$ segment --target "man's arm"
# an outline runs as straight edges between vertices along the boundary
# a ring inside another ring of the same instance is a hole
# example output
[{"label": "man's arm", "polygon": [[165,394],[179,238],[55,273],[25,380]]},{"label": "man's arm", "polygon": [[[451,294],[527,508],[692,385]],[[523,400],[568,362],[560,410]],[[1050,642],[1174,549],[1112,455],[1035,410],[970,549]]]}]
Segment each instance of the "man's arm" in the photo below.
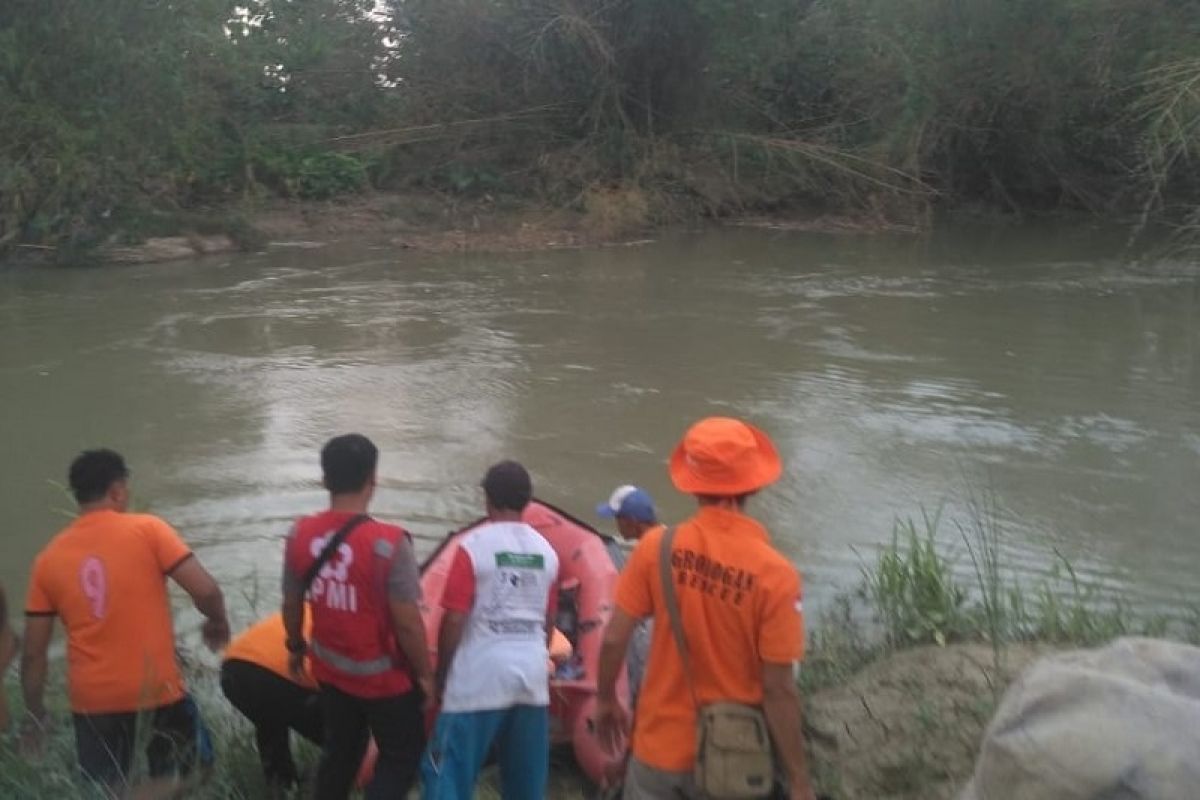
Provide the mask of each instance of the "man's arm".
[{"label": "man's arm", "polygon": [[430,664],[426,631],[420,608],[421,592],[420,573],[411,541],[406,533],[399,540],[392,558],[387,580],[388,611],[392,628],[397,644],[407,660],[414,680],[429,700],[433,695],[434,689],[432,668]]},{"label": "man's arm", "polygon": [[281,613],[285,634],[285,645],[289,652],[289,670],[295,678],[301,678],[305,672],[305,655],[308,647],[303,635],[305,611],[304,592],[299,580],[285,564],[282,585],[282,596]]},{"label": "man's arm", "polygon": [[556,627],[559,590],[557,580],[552,583],[548,593],[545,622],[546,648],[550,648],[554,639]]},{"label": "man's arm", "polygon": [[595,719],[596,732],[602,748],[611,754],[619,753],[629,730],[629,713],[621,705],[616,695],[616,686],[621,667],[624,662],[637,620],[618,606],[613,612],[604,633],[599,659],[597,686],[597,699]]},{"label": "man's arm", "polygon": [[21,685],[27,715],[25,729],[26,734],[39,734],[45,722],[47,714],[44,702],[44,695],[48,671],[48,649],[52,636],[55,617],[49,614],[30,614],[26,620],[25,643],[21,661]]},{"label": "man's arm", "polygon": [[763,707],[776,752],[788,778],[790,797],[794,800],[814,800],[815,796],[811,785],[802,735],[802,722],[801,701],[795,680],[792,664],[763,663],[764,700]]},{"label": "man's arm", "polygon": [[475,599],[475,573],[472,559],[467,550],[460,545],[453,557],[440,600],[443,611],[443,616],[438,632],[438,644],[437,667],[434,682],[435,695],[439,702],[444,694],[446,682],[455,653],[461,641]]},{"label": "man's arm", "polygon": [[194,555],[187,557],[170,571],[169,575],[191,598],[195,607],[206,619],[203,629],[204,641],[211,650],[216,651],[227,645],[230,637],[230,628],[226,613],[223,593],[215,580]]},{"label": "man's arm", "polygon": [[621,667],[625,660],[628,648],[637,620],[618,607],[614,609],[604,633],[598,667],[597,694],[601,700],[616,701],[616,685]]},{"label": "man's arm", "polygon": [[436,696],[440,699],[444,691],[449,670],[465,629],[467,618],[467,612],[445,609],[439,630],[438,643],[437,673],[435,680],[435,688]]},{"label": "man's arm", "polygon": [[390,599],[388,604],[392,625],[397,642],[412,671],[413,678],[428,698],[434,690],[432,669],[430,665],[428,647],[425,628],[419,605],[415,602]]}]

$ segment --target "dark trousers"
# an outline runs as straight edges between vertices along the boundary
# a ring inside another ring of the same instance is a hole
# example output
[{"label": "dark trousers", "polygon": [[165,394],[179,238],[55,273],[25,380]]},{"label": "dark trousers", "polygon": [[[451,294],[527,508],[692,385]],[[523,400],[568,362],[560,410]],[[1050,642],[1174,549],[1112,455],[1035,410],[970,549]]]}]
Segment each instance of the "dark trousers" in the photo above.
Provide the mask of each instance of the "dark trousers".
[{"label": "dark trousers", "polygon": [[289,787],[297,783],[298,775],[292,756],[288,732],[293,730],[314,743],[321,744],[323,739],[323,726],[318,692],[299,685],[269,670],[250,662],[231,659],[224,662],[221,669],[221,686],[227,700],[254,724],[257,746],[264,774],[269,785]]},{"label": "dark trousers", "polygon": [[[155,778],[189,774],[198,760],[205,765],[212,764],[211,744],[206,732],[201,736],[202,725],[195,705],[189,696],[170,705],[140,712],[88,714],[74,713],[73,720],[80,771],[86,780],[115,790],[127,784],[137,744],[145,744],[150,777]],[[138,730],[145,726],[148,732]]]},{"label": "dark trousers", "polygon": [[378,750],[374,776],[365,791],[365,800],[396,800],[406,797],[415,782],[425,742],[422,694],[415,690],[402,695],[382,698],[360,698],[326,684],[321,685],[321,702],[326,736],[317,778],[317,800],[344,800],[348,796],[367,747],[369,737],[373,736]]}]

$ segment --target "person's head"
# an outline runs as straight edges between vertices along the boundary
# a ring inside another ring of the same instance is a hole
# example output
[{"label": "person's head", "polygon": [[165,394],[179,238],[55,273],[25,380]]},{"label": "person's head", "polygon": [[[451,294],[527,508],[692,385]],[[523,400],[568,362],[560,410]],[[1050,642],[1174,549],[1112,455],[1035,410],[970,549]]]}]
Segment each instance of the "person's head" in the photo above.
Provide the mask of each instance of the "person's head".
[{"label": "person's head", "polygon": [[747,497],[776,481],[782,473],[782,464],[776,448],[764,432],[746,422],[726,417],[708,417],[691,426],[672,454],[669,470],[673,484],[681,491],[696,496],[700,505],[719,505],[741,508]]},{"label": "person's head", "polygon": [[320,453],[324,487],[333,495],[369,493],[374,489],[378,459],[378,449],[368,438],[360,434],[354,433],[334,437],[327,442]]},{"label": "person's head", "polygon": [[657,525],[657,516],[652,498],[646,491],[631,485],[624,485],[617,488],[607,500],[597,506],[596,513],[601,517],[615,519],[618,532],[625,540],[638,540],[647,530]]},{"label": "person's head", "polygon": [[481,484],[485,494],[488,517],[520,515],[532,499],[532,481],[526,469],[516,461],[506,460],[493,465],[487,472]]},{"label": "person's head", "polygon": [[109,448],[83,451],[72,462],[69,469],[68,480],[71,491],[80,507],[105,507],[123,511],[127,509],[129,498],[128,478],[130,473],[122,456]]}]

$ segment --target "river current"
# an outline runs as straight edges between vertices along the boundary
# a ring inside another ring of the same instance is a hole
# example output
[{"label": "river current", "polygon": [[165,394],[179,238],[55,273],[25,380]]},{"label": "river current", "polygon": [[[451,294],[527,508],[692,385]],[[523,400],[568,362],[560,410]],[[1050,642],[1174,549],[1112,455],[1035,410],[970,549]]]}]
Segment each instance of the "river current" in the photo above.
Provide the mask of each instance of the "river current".
[{"label": "river current", "polygon": [[1003,534],[1006,564],[1026,579],[1045,574],[1060,552],[1095,586],[1156,606],[1192,602],[1200,552],[1200,265],[1177,261],[1133,262],[1105,230],[952,231],[925,238],[834,236],[735,229],[668,236],[644,246],[508,255],[422,255],[367,243],[275,247],[264,253],[156,265],[0,273],[0,486],[8,519],[0,545],[0,578],[19,606],[32,556],[64,522],[71,503],[61,487],[69,460],[82,448],[107,444],[125,453],[133,469],[137,503],[174,523],[225,586],[241,621],[276,603],[281,542],[293,516],[322,506],[317,449],[332,434],[357,430],[374,438],[383,452],[376,512],[409,527],[427,550],[437,536],[480,515],[479,480],[488,463],[507,456],[528,464],[540,496],[601,527],[592,510],[618,483],[637,483],[652,491],[668,521],[689,514],[690,500],[671,489],[664,466],[671,449],[689,422],[708,414],[742,415],[774,436],[787,466],[784,478],[752,506],[804,573],[812,608],[853,585],[896,519],[941,511],[942,540],[969,576],[959,531],[975,522],[970,500],[982,500]]}]

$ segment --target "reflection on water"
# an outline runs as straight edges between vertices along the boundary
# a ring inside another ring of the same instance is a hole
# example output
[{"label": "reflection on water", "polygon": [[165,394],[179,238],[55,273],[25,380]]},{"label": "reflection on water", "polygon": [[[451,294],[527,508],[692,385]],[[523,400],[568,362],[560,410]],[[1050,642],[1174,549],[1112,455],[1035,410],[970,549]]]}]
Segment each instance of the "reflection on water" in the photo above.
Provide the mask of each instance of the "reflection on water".
[{"label": "reflection on water", "polygon": [[1033,573],[1045,569],[1054,548],[1081,564],[1094,580],[1164,603],[1183,596],[1200,561],[1196,476],[1200,474],[1200,265],[1130,266],[1095,232],[1020,231],[982,235],[967,231],[926,240],[727,232],[671,237],[647,247],[513,256],[421,256],[355,244],[147,267],[0,274],[0,441],[4,442],[3,485],[12,526],[0,544],[0,580],[19,592],[32,555],[60,523],[64,497],[53,485],[77,449],[106,443],[128,454],[144,504],[174,522],[226,584],[244,586],[258,576],[264,604],[273,603],[281,538],[293,516],[322,504],[315,452],[328,435],[355,429],[372,436],[384,452],[377,512],[431,538],[478,515],[478,477],[492,460],[512,455],[530,465],[542,496],[583,516],[619,482],[645,484],[673,520],[688,512],[688,500],[670,490],[663,463],[688,422],[709,413],[745,414],[776,436],[788,467],[785,479],[756,500],[757,510],[804,569],[816,602],[857,580],[860,554],[889,536],[893,517],[944,504],[952,523],[970,491],[995,491],[1004,517],[1012,562]]}]

